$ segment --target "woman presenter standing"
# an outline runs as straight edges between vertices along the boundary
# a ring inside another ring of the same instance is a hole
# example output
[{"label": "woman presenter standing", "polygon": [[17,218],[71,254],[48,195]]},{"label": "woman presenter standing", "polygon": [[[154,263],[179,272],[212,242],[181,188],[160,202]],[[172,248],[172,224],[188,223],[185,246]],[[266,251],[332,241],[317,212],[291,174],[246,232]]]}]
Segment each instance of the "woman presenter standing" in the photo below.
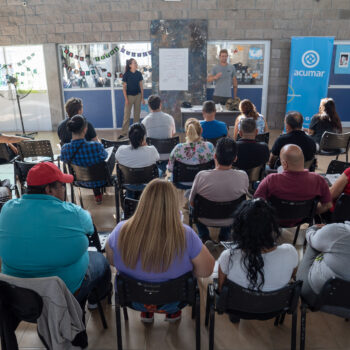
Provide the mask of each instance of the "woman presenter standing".
[{"label": "woman presenter standing", "polygon": [[126,137],[127,136],[130,123],[130,117],[132,106],[134,106],[134,118],[133,122],[138,123],[140,119],[141,103],[145,104],[144,98],[143,83],[142,84],[143,79],[142,74],[136,69],[138,68],[137,63],[135,59],[132,58],[126,61],[126,68],[125,72],[123,76],[123,94],[125,99],[124,116],[123,124],[121,134],[119,137],[119,139]]}]

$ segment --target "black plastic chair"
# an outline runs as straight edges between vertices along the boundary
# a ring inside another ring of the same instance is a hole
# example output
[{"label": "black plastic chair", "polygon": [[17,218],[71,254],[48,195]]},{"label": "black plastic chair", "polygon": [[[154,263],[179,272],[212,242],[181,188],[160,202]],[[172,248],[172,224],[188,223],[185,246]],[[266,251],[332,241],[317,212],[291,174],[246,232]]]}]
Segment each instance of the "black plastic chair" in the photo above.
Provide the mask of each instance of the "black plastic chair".
[{"label": "black plastic chair", "polygon": [[298,281],[276,291],[266,292],[260,292],[244,288],[228,280],[226,280],[219,295],[217,295],[213,284],[208,284],[205,322],[206,328],[209,324],[209,350],[213,350],[214,346],[215,311],[219,314],[227,313],[235,316],[241,319],[248,319],[265,320],[275,318],[275,326],[282,324],[286,313],[292,314],[291,345],[292,350],[296,350],[297,307],[301,289],[302,282]]},{"label": "black plastic chair", "polygon": [[316,212],[317,204],[319,200],[319,196],[308,200],[298,201],[286,200],[282,199],[272,196],[268,200],[275,209],[276,210],[279,223],[280,227],[286,228],[297,227],[293,241],[293,245],[295,245],[297,240],[301,225],[306,223],[310,226],[312,226],[314,217]]},{"label": "black plastic chair", "polygon": [[21,321],[24,321],[32,323],[36,323],[42,312],[43,304],[42,298],[39,294],[32,290],[15,286],[4,281],[0,281],[0,326],[1,346],[2,350],[18,350],[18,345],[15,333],[16,328]]},{"label": "black plastic chair", "polygon": [[258,142],[263,142],[267,144],[267,145],[269,144],[269,140],[270,134],[271,133],[267,132],[265,133],[264,133],[256,135],[255,141],[256,140]]},{"label": "black plastic chair", "polygon": [[20,156],[22,161],[29,157],[47,157],[47,161],[54,161],[54,156],[51,144],[52,143],[48,140],[35,140],[31,141],[23,141],[17,144],[18,150]]},{"label": "black plastic chair", "polygon": [[221,138],[226,136],[227,135],[223,135],[215,138],[204,138],[204,142],[205,141],[212,143],[215,148],[216,146],[216,145],[219,139],[221,139]]},{"label": "black plastic chair", "polygon": [[329,174],[342,174],[346,169],[350,167],[350,163],[340,161],[336,160],[332,160],[329,164],[326,173]]},{"label": "black plastic chair", "polygon": [[264,178],[265,174],[265,164],[262,164],[258,166],[250,169],[244,170],[247,174],[249,179],[249,192],[252,196],[253,195],[255,191],[254,186],[255,183],[262,180]]},{"label": "black plastic chair", "polygon": [[[198,164],[197,165],[185,164],[181,162],[177,161],[174,162],[173,175],[173,182],[175,186],[180,182],[193,182],[195,177],[197,173],[203,170],[215,169],[215,164],[214,160],[213,160],[206,163]],[[191,188],[191,185],[187,187]]]},{"label": "black plastic chair", "polygon": [[342,193],[337,200],[335,206],[334,211],[332,215],[332,222],[339,222],[350,221],[350,195],[349,195]]},{"label": "black plastic chair", "polygon": [[75,203],[74,194],[74,186],[79,188],[79,197],[81,205],[84,208],[82,197],[81,188],[91,188],[85,186],[81,184],[81,182],[102,181],[106,183],[103,187],[114,187],[115,191],[116,220],[118,224],[119,220],[119,216],[117,196],[118,195],[117,182],[116,177],[110,174],[112,173],[108,162],[104,161],[103,162],[87,167],[80,166],[73,164],[69,164],[69,169],[70,173],[74,176],[74,181],[71,187],[71,199],[72,203]]},{"label": "black plastic chair", "polygon": [[[27,175],[30,169],[36,165],[38,163],[32,162],[24,162],[17,159],[15,159],[13,165],[14,163],[14,183],[17,184],[17,180],[19,182],[19,186],[16,185],[16,195],[18,198],[25,193],[26,187],[26,181]],[[18,187],[20,188],[20,192],[19,194]]]},{"label": "black plastic chair", "polygon": [[120,146],[124,145],[128,145],[130,144],[130,140],[129,139],[121,141],[116,141],[108,140],[101,138],[101,142],[105,149],[106,148],[114,147],[114,152],[116,152]]},{"label": "black plastic chair", "polygon": [[348,155],[350,140],[350,132],[342,134],[333,133],[331,132],[325,131],[322,136],[320,143],[320,147],[318,152],[320,155],[331,156],[335,155],[337,160],[340,154],[346,154],[346,162],[348,162]]},{"label": "black plastic chair", "polygon": [[306,330],[306,318],[307,308],[313,312],[320,311],[333,314],[346,319],[350,319],[350,282],[339,279],[339,278],[334,277],[329,280],[326,283],[323,287],[321,292],[313,305],[309,305],[303,297],[301,297],[302,302],[301,305],[301,321],[300,344],[300,350],[305,350]]},{"label": "black plastic chair", "polygon": [[130,218],[134,213],[137,207],[139,201],[138,200],[126,197],[124,200],[124,220],[126,220]]},{"label": "black plastic chair", "polygon": [[115,294],[115,306],[118,349],[122,350],[121,318],[120,309],[122,306],[124,314],[124,322],[128,321],[127,307],[131,307],[131,303],[135,302],[147,305],[160,305],[175,302],[184,302],[192,307],[192,317],[196,323],[196,350],[200,350],[200,294],[196,279],[191,272],[174,279],[164,282],[146,282],[134,279],[120,272],[116,277],[116,282],[117,290]]},{"label": "black plastic chair", "polygon": [[[152,180],[159,177],[158,169],[156,164],[141,168],[130,168],[117,163],[117,168],[118,190],[118,194],[116,194],[118,203],[118,213],[119,211],[120,203],[124,210],[124,203],[125,197],[124,190],[126,189],[125,186],[130,185],[140,185],[149,183]],[[143,191],[135,190],[129,190],[131,191],[139,193]]]},{"label": "black plastic chair", "polygon": [[199,223],[199,218],[214,219],[226,219],[234,217],[234,213],[238,206],[246,199],[246,195],[243,195],[239,198],[235,200],[224,202],[217,202],[209,200],[202,196],[197,194],[194,199],[194,207],[190,210],[189,217],[189,224],[192,228],[193,223]]},{"label": "black plastic chair", "polygon": [[179,143],[179,136],[174,137],[166,139],[158,139],[146,137],[146,141],[148,145],[153,145],[157,150],[159,154],[166,154],[171,153],[171,152],[175,146]]}]

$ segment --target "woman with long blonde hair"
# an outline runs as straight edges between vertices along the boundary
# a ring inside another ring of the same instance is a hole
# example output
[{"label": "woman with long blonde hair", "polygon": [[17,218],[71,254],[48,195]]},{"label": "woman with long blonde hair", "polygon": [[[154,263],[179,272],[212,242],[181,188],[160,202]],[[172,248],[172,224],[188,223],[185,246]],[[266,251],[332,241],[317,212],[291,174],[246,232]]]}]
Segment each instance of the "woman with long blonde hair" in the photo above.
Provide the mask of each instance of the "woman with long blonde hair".
[{"label": "woman with long blonde hair", "polygon": [[[191,270],[197,277],[207,277],[213,272],[214,260],[195,232],[188,226],[181,223],[179,202],[175,187],[168,181],[160,179],[154,179],[147,185],[142,194],[134,215],[128,220],[119,223],[109,237],[106,247],[107,256],[111,264],[115,266],[118,270],[136,279],[149,282],[161,282],[177,278]],[[153,322],[153,312],[166,313],[166,320],[172,322],[181,318],[181,308],[186,306],[179,302],[170,304],[153,306],[134,303],[133,308],[141,311],[141,321],[146,322]]]},{"label": "woman with long blonde hair", "polygon": [[265,133],[268,132],[268,128],[267,123],[265,119],[262,115],[258,113],[254,104],[248,99],[245,99],[241,101],[239,105],[239,109],[241,113],[236,119],[234,129],[234,140],[237,140],[238,134],[240,130],[240,124],[243,118],[253,118],[256,122],[258,133],[259,134]]},{"label": "woman with long blonde hair", "polygon": [[[187,164],[195,165],[200,164],[206,163],[214,159],[214,155],[215,151],[212,143],[205,141],[201,139],[202,132],[202,128],[198,119],[194,118],[190,118],[186,121],[185,126],[186,142],[177,144],[170,154],[169,161],[167,167],[168,172],[172,173],[175,161],[178,161]],[[184,183],[186,189],[186,183]]]}]

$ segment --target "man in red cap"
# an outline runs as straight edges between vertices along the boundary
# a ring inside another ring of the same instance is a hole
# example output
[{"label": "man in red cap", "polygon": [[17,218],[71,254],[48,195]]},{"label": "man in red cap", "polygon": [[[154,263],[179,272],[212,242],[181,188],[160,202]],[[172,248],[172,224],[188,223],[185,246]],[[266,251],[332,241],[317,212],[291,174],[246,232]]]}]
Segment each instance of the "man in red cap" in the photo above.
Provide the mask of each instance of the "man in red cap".
[{"label": "man in red cap", "polygon": [[36,165],[29,171],[27,178],[28,191],[20,198],[11,200],[3,206],[0,217],[0,256],[2,260],[2,273],[23,278],[58,276],[65,282],[68,288],[75,296],[79,302],[85,301],[91,291],[97,288],[97,292],[101,297],[107,295],[110,287],[111,275],[109,264],[103,255],[97,252],[88,252],[88,239],[86,235],[95,232],[90,214],[79,206],[64,201],[66,183],[73,183],[73,175],[63,174],[57,166],[49,162],[44,162]]}]

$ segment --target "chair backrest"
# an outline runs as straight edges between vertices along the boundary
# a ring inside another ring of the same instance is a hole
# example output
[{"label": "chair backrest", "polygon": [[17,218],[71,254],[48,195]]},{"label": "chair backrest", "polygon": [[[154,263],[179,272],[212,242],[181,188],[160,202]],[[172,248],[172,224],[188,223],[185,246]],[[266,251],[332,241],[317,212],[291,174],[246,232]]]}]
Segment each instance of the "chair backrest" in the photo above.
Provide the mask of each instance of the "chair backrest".
[{"label": "chair backrest", "polygon": [[134,199],[126,197],[124,200],[124,220],[126,220],[130,218],[134,213],[137,207],[139,201],[136,199]]},{"label": "chair backrest", "polygon": [[0,159],[3,159],[7,161],[8,162],[10,162],[12,158],[10,155],[9,149],[7,145],[8,144],[2,143],[0,145]]},{"label": "chair backrest", "polygon": [[316,163],[316,159],[314,158],[310,159],[312,160],[304,161],[304,169],[307,169],[311,171],[314,171]]},{"label": "chair backrest", "polygon": [[350,163],[340,161],[336,160],[332,160],[328,166],[326,174],[342,174],[349,166],[350,168]]},{"label": "chair backrest", "polygon": [[245,170],[246,174],[247,173],[249,180],[250,183],[258,181],[260,181],[263,179],[265,167],[265,164],[263,164],[256,167],[249,169]]},{"label": "chair backrest", "polygon": [[217,202],[209,200],[198,194],[196,194],[194,201],[193,216],[195,223],[198,218],[218,219],[222,219],[233,218],[234,213],[237,208],[239,204],[246,200],[246,195],[242,195],[241,197],[237,199],[232,201],[222,202]]},{"label": "chair backrest", "polygon": [[163,282],[146,282],[135,279],[123,273],[116,274],[116,282],[119,306],[127,306],[132,302],[136,302],[144,304],[160,305],[178,301],[184,301],[191,305],[195,304],[195,293],[197,285],[197,281],[191,271],[177,278]]},{"label": "chair backrest", "polygon": [[[229,280],[226,280],[223,286],[216,304],[216,307],[219,313],[227,311],[237,311],[241,316],[245,314],[254,315],[258,316],[264,314],[270,314],[283,312],[292,313],[297,307],[301,289],[302,281],[298,281],[290,284],[276,291],[265,292],[261,292],[248,289],[242,287]],[[274,317],[272,314],[270,318]]]},{"label": "chair backrest", "polygon": [[122,145],[126,145],[130,144],[130,140],[129,139],[121,141],[116,141],[108,140],[101,138],[101,142],[105,149],[106,148],[114,147],[114,151],[117,151],[120,146]]},{"label": "chair backrest", "polygon": [[111,178],[110,173],[107,162],[103,161],[102,162],[88,167],[79,166],[74,164],[69,164],[69,169],[70,173],[74,176],[74,182],[80,182],[105,181],[110,184]]},{"label": "chair backrest", "polygon": [[117,173],[118,183],[120,188],[126,184],[145,184],[149,182],[155,178],[159,177],[158,169],[156,164],[141,168],[131,168],[124,166],[120,164],[117,164]]},{"label": "chair backrest", "polygon": [[53,152],[51,144],[49,140],[33,140],[31,141],[23,141],[17,144],[18,148],[18,151],[21,158],[23,160],[28,157],[40,157],[38,156],[51,158],[52,161],[54,158]]},{"label": "chair backrest", "polygon": [[166,139],[158,139],[146,137],[146,141],[148,145],[153,145],[157,150],[159,154],[166,154],[171,153],[171,152],[175,146],[179,143],[179,136],[174,137]]},{"label": "chair backrest", "polygon": [[286,200],[271,196],[268,200],[275,209],[277,213],[278,220],[283,223],[283,221],[297,221],[300,223],[307,223],[311,222],[315,214],[319,197],[317,197],[307,200],[300,201]]},{"label": "chair backrest", "polygon": [[23,321],[35,323],[40,316],[42,311],[43,305],[43,301],[40,295],[34,291],[29,289],[19,287],[11,284],[4,281],[0,280],[0,322],[5,313],[9,313],[13,315],[18,319]]},{"label": "chair backrest", "polygon": [[325,131],[322,136],[320,143],[320,150],[330,150],[343,148],[348,149],[349,145],[350,136],[350,132],[348,133],[341,134]]},{"label": "chair backrest", "polygon": [[213,144],[214,146],[215,148],[216,146],[216,145],[219,139],[222,139],[220,138],[225,137],[225,135],[220,136],[215,138],[205,138],[204,140]]},{"label": "chair backrest", "polygon": [[95,225],[93,225],[94,227],[94,233],[90,235],[88,234],[86,235],[89,241],[89,247],[95,247],[98,252],[102,252],[102,248],[99,236],[97,229]]},{"label": "chair backrest", "polygon": [[350,221],[350,195],[349,195],[342,193],[336,202],[333,214],[332,215],[332,221],[335,222],[339,222]]},{"label": "chair backrest", "polygon": [[19,161],[19,160],[16,159],[14,162],[14,172],[15,174],[18,178],[19,182],[23,185],[26,181],[27,175],[30,169],[36,165],[36,163]]},{"label": "chair backrest", "polygon": [[350,281],[345,281],[339,278],[333,277],[326,282],[318,296],[312,308],[314,311],[319,310],[323,306],[327,305],[328,306],[333,306],[346,308],[350,309],[350,297],[349,299],[350,291]]},{"label": "chair backrest", "polygon": [[183,182],[193,182],[195,177],[197,173],[203,170],[215,169],[215,164],[214,160],[204,163],[195,165],[185,164],[176,160],[174,163],[173,174],[173,181],[174,183]]},{"label": "chair backrest", "polygon": [[269,144],[269,138],[270,134],[271,133],[268,132],[264,133],[256,135],[255,141],[256,140],[258,142],[263,142],[267,144]]}]

